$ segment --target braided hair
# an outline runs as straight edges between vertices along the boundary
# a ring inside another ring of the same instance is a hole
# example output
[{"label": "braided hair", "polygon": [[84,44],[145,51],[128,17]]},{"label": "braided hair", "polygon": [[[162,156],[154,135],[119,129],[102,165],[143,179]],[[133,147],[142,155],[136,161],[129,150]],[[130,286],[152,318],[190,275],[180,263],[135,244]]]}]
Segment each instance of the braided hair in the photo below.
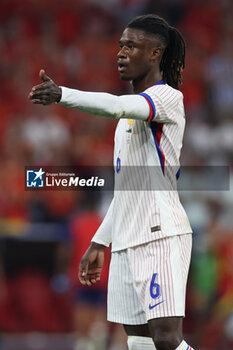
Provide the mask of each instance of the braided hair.
[{"label": "braided hair", "polygon": [[160,65],[160,69],[163,79],[164,83],[166,83],[174,88],[178,89],[179,86],[182,82],[182,78],[181,74],[185,66],[185,42],[180,32],[175,28],[171,26],[163,19],[157,15],[149,14],[150,15],[145,15],[134,18],[126,27],[129,28],[139,29],[154,35],[159,39],[164,50],[161,60]]}]

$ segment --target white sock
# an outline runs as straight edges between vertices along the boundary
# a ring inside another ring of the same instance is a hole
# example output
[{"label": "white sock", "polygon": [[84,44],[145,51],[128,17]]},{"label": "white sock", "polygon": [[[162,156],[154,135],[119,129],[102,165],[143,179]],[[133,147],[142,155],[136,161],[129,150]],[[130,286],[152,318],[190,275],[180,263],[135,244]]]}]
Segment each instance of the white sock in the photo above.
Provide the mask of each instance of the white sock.
[{"label": "white sock", "polygon": [[132,336],[128,336],[127,345],[128,343],[128,349],[131,350],[156,350],[154,343],[152,339],[153,338],[146,337]]},{"label": "white sock", "polygon": [[[128,336],[127,345],[128,343],[128,349],[131,350],[156,350],[154,343],[152,339],[153,338],[146,337],[132,336]],[[183,340],[180,344],[175,350],[195,350],[190,346]]]},{"label": "white sock", "polygon": [[183,340],[181,343],[175,350],[193,350],[195,349],[191,348],[191,346],[190,346]]}]

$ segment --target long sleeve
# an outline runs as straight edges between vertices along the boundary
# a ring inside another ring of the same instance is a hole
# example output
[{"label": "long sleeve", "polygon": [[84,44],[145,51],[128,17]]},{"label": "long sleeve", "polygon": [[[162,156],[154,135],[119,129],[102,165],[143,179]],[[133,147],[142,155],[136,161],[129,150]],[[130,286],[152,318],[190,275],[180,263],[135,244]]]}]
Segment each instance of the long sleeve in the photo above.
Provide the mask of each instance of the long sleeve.
[{"label": "long sleeve", "polygon": [[145,121],[149,118],[150,114],[150,107],[144,97],[139,95],[126,95],[118,96],[107,93],[99,92],[86,92],[74,89],[67,88],[65,87],[61,87],[62,91],[62,96],[59,104],[69,108],[73,108],[87,113],[112,119],[118,119],[122,118],[143,120]]},{"label": "long sleeve", "polygon": [[91,241],[95,242],[96,243],[104,245],[108,247],[112,241],[112,222],[113,208],[114,198],[113,198],[106,215],[105,216],[100,226],[93,237]]}]

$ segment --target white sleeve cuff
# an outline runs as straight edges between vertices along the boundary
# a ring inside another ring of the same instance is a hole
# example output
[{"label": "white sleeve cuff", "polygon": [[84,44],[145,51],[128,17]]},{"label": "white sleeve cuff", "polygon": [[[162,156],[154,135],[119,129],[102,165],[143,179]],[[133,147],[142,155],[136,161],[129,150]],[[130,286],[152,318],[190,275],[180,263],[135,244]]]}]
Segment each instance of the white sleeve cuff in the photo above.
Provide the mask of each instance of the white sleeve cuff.
[{"label": "white sleeve cuff", "polygon": [[66,103],[66,101],[68,101],[71,95],[71,91],[69,90],[73,90],[65,87],[62,87],[60,86],[62,94],[59,103],[64,104],[62,103]]},{"label": "white sleeve cuff", "polygon": [[98,238],[94,236],[91,241],[92,242],[103,245],[107,247],[109,247],[111,242],[107,242],[103,240],[99,239]]}]

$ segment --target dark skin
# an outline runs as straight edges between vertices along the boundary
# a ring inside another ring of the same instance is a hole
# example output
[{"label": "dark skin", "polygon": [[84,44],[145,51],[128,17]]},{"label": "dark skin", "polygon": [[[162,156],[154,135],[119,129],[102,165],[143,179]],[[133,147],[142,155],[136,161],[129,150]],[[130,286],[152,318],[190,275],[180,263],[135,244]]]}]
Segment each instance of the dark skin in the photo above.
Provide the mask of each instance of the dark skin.
[{"label": "dark skin", "polygon": [[[120,74],[120,78],[125,81],[131,81],[133,86],[133,91],[137,94],[142,92],[146,89],[162,80],[162,76],[160,70],[160,63],[164,50],[160,41],[156,37],[141,30],[126,27],[119,42],[120,48],[118,55],[118,69]],[[174,350],[178,347],[182,340],[182,317],[167,317],[149,320],[147,324],[141,325],[124,325],[125,330],[128,335],[152,337],[157,350]],[[81,284],[91,286],[99,281],[104,261],[104,254],[105,246],[92,242],[82,258],[79,267],[78,277]],[[43,84],[33,87],[29,95],[29,99],[35,104],[49,105],[55,102],[59,102],[61,98],[61,88],[58,86],[46,75],[44,70],[41,70],[39,74]]]},{"label": "dark skin", "polygon": [[118,69],[120,74],[120,78],[125,81],[132,81],[133,89],[136,94],[140,93],[151,86],[162,80],[162,76],[159,67],[160,62],[163,52],[162,48],[155,36],[147,34],[144,31],[130,28],[126,28],[122,35],[121,39],[119,41],[120,50],[117,56],[118,58]]}]

